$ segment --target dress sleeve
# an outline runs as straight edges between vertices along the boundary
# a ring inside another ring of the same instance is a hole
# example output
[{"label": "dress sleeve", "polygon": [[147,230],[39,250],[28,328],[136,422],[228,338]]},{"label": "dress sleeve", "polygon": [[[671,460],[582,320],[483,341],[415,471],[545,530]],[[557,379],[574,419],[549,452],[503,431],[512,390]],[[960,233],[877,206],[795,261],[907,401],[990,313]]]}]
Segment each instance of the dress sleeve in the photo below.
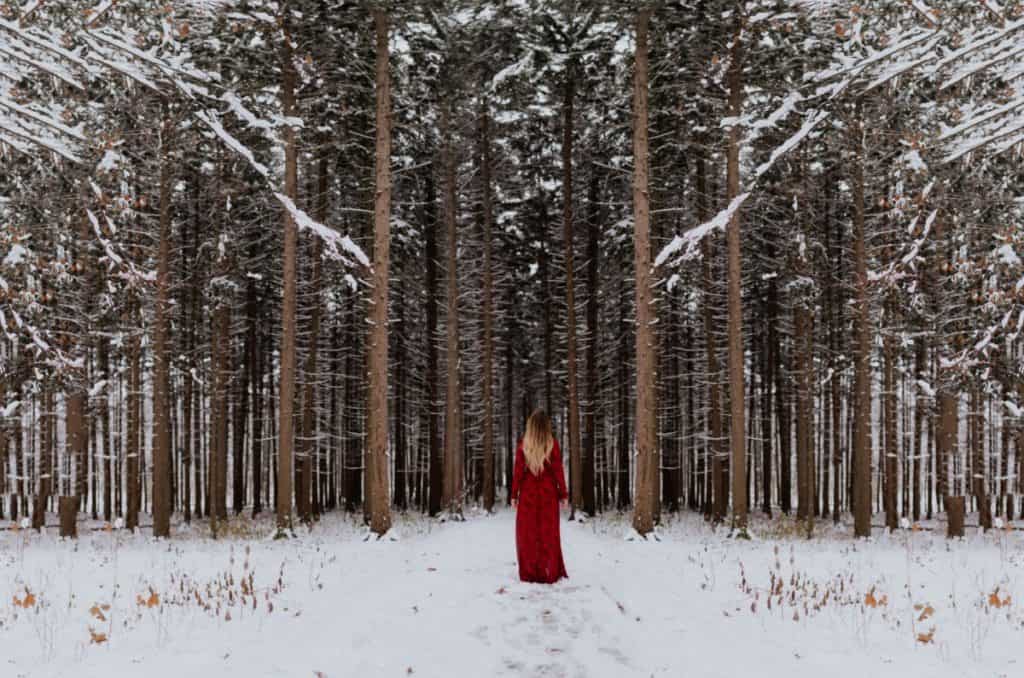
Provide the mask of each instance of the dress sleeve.
[{"label": "dress sleeve", "polygon": [[522,485],[523,477],[525,469],[525,460],[522,441],[520,438],[516,449],[511,491],[511,500],[518,500]]},{"label": "dress sleeve", "polygon": [[554,439],[551,461],[552,470],[554,473],[556,486],[559,500],[564,500],[568,498],[568,493],[566,487],[565,477],[560,447],[558,441]]}]

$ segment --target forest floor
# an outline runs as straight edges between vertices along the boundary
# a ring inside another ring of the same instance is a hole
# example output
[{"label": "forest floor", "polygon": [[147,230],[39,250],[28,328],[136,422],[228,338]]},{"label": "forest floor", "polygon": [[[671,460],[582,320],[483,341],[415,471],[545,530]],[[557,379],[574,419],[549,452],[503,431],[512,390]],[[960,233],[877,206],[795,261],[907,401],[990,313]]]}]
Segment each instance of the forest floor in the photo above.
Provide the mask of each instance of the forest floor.
[{"label": "forest floor", "polygon": [[926,531],[904,531],[854,543],[847,530],[826,528],[813,540],[801,539],[792,523],[754,523],[751,541],[735,540],[692,515],[670,520],[652,541],[630,541],[628,516],[608,516],[582,523],[561,523],[569,579],[547,587],[517,581],[513,537],[515,515],[506,509],[490,516],[471,513],[465,523],[444,523],[413,516],[397,518],[393,540],[365,541],[365,529],[342,516],[331,516],[293,540],[272,541],[269,522],[233,524],[228,537],[213,541],[206,526],[182,527],[170,542],[105,530],[90,531],[75,543],[26,531],[0,530],[0,675],[169,678],[219,676],[373,677],[380,676],[561,676],[587,678],[645,676],[834,678],[1024,676],[1024,535],[1003,529],[953,542]]}]

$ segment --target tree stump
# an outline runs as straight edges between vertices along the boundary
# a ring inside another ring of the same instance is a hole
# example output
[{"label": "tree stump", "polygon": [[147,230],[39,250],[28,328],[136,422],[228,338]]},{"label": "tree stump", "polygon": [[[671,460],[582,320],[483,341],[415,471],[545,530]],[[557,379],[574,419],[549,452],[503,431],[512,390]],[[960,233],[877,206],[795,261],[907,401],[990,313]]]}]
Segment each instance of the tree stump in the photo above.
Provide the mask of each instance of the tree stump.
[{"label": "tree stump", "polygon": [[60,527],[59,535],[62,537],[77,538],[77,516],[80,500],[78,496],[59,496],[58,508]]},{"label": "tree stump", "polygon": [[945,498],[945,506],[947,513],[948,526],[947,533],[948,538],[965,537],[964,523],[965,513],[965,496],[950,496]]}]

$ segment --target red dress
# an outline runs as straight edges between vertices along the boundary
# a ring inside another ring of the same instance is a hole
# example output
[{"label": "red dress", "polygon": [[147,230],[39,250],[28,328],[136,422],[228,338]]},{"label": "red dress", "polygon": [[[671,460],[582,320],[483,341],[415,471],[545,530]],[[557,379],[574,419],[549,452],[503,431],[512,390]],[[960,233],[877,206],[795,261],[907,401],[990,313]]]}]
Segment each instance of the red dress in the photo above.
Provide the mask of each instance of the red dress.
[{"label": "red dress", "polygon": [[516,452],[511,496],[519,501],[516,518],[516,545],[520,579],[525,582],[552,583],[563,577],[568,577],[561,551],[559,501],[568,498],[560,450],[558,442],[554,441],[550,456],[539,475],[533,474],[527,466],[521,439]]}]

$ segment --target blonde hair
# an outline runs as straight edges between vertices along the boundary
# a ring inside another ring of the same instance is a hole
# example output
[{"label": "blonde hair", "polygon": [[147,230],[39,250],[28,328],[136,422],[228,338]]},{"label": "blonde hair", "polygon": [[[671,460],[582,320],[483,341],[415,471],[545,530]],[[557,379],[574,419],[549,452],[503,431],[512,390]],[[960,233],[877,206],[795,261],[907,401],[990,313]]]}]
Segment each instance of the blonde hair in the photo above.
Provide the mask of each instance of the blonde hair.
[{"label": "blonde hair", "polygon": [[533,412],[527,421],[526,430],[523,440],[523,446],[526,463],[530,471],[535,475],[539,475],[550,456],[554,441],[550,419],[543,410],[538,409]]}]

